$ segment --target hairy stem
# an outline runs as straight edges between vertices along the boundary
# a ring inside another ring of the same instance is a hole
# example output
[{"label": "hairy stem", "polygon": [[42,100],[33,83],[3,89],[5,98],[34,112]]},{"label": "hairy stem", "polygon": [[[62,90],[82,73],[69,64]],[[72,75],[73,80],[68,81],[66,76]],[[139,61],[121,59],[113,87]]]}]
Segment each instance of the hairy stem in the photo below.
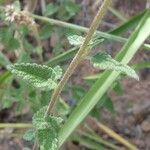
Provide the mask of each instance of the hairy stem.
[{"label": "hairy stem", "polygon": [[111,2],[111,0],[105,0],[99,10],[92,23],[88,33],[87,34],[85,38],[85,40],[81,46],[79,50],[72,61],[65,73],[63,77],[59,83],[57,88],[54,91],[51,98],[48,108],[46,112],[46,115],[48,115],[53,112],[53,108],[55,108],[55,105],[63,88],[71,75],[72,75],[74,71],[80,62],[82,58],[83,55],[88,47],[88,45],[93,35],[97,29],[99,25],[102,20],[102,19],[106,12]]}]

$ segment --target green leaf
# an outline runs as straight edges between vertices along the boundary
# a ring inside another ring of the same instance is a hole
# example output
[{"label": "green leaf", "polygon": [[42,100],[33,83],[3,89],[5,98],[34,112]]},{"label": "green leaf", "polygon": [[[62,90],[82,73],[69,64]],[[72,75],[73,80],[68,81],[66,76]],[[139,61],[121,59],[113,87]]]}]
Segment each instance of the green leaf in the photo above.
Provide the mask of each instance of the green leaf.
[{"label": "green leaf", "polygon": [[32,141],[35,137],[35,130],[31,129],[29,130],[23,135],[23,139],[27,141]]},{"label": "green leaf", "polygon": [[70,35],[72,36],[68,36],[68,40],[70,44],[75,46],[79,46],[84,42],[85,38],[81,36],[75,35]]},{"label": "green leaf", "polygon": [[106,94],[102,97],[104,99],[103,102],[102,106],[108,110],[109,111],[113,113],[114,111],[114,106],[112,101],[110,97]]},{"label": "green leaf", "polygon": [[12,30],[6,27],[3,28],[1,28],[0,31],[0,42],[2,42],[2,43],[6,48],[8,50],[14,50],[20,47],[20,45],[19,41],[15,38],[14,39],[13,32],[11,31]]},{"label": "green leaf", "polygon": [[[71,45],[78,46],[82,45],[83,41],[84,43],[85,38],[81,36],[77,35],[70,35],[69,37],[68,35],[68,40]],[[93,47],[94,47],[100,43],[104,41],[104,39],[103,39],[99,36],[95,35],[92,39],[89,44],[90,45]]]},{"label": "green leaf", "polygon": [[35,115],[34,113],[33,120],[33,127],[35,128],[37,135],[39,141],[40,147],[41,150],[56,150],[58,147],[58,134],[60,127],[60,123],[63,121],[61,120],[63,119],[52,116],[49,116],[45,117],[45,113],[47,109],[47,106],[40,109]]},{"label": "green leaf", "polygon": [[60,66],[55,66],[57,67],[53,67],[55,68],[53,69],[55,73],[55,79],[60,79],[62,75],[62,70]]},{"label": "green leaf", "polygon": [[41,39],[43,40],[48,39],[51,35],[53,31],[53,27],[50,25],[44,25],[41,29],[39,34]]},{"label": "green leaf", "polygon": [[48,16],[52,15],[57,12],[59,7],[56,5],[51,3],[47,5],[45,11],[44,12],[44,16]]},{"label": "green leaf", "polygon": [[122,73],[123,73],[129,76],[138,80],[139,80],[139,78],[135,71],[127,65],[126,65],[115,60],[108,54],[104,52],[102,52],[95,55],[95,56],[91,58],[91,63],[92,63],[94,67],[101,69],[112,70]]},{"label": "green leaf", "polygon": [[59,76],[60,78],[60,68],[55,68],[55,70],[49,67],[44,65],[40,65],[33,63],[34,64],[26,63],[19,63],[21,64],[8,65],[8,69],[15,75],[25,81],[32,85],[36,88],[40,88],[42,90],[49,90],[54,89],[57,85],[57,80]]},{"label": "green leaf", "polygon": [[72,16],[73,16],[80,10],[80,6],[75,3],[76,2],[70,1],[66,1],[64,6],[65,6],[67,12]]}]

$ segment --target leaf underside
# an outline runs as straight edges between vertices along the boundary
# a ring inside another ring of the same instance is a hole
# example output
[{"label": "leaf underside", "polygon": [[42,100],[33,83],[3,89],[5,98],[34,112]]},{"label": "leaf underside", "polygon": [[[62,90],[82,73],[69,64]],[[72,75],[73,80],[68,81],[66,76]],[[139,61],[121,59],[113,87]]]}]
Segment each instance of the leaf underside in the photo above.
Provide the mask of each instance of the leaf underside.
[{"label": "leaf underside", "polygon": [[53,69],[49,67],[44,65],[40,65],[33,63],[19,63],[21,64],[8,65],[8,67],[7,67],[12,73],[26,82],[27,82],[32,85],[36,88],[40,88],[42,90],[49,90],[54,89],[57,85],[57,80],[61,77],[62,73],[61,67],[57,66]]},{"label": "leaf underside", "polygon": [[138,80],[139,80],[139,78],[135,71],[127,65],[121,63],[115,60],[108,54],[104,52],[102,52],[95,55],[95,56],[91,58],[91,62],[95,68],[106,70],[113,70],[119,72],[120,72],[129,76]]},{"label": "leaf underside", "polygon": [[69,37],[68,35],[68,40],[70,44],[75,46],[79,46],[84,42],[85,38],[81,36],[75,35],[70,35]]}]

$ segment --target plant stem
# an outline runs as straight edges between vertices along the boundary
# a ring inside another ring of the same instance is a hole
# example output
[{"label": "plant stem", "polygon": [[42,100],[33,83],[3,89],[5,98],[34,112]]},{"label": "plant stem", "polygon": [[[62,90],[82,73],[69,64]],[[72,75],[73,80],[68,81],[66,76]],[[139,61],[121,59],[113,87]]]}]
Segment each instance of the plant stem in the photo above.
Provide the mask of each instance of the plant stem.
[{"label": "plant stem", "polygon": [[[82,26],[69,23],[58,20],[45,17],[32,14],[31,15],[31,16],[38,20],[40,20],[44,22],[46,22],[52,25],[57,26],[68,28],[82,32],[88,32],[89,29],[85,27]],[[100,36],[106,39],[107,39],[119,42],[124,43],[129,39],[125,38],[111,34],[112,33],[107,33],[100,31],[95,32]],[[143,44],[143,48],[144,48],[148,50],[150,50],[150,45],[148,44]]]},{"label": "plant stem", "polygon": [[79,50],[73,59],[71,63],[65,73],[63,77],[59,83],[57,88],[54,91],[52,95],[52,97],[47,110],[46,113],[46,115],[50,115],[48,114],[52,113],[54,106],[56,103],[62,90],[69,78],[72,74],[80,62],[82,58],[83,55],[88,47],[88,43],[89,43],[94,33],[97,29],[99,25],[102,20],[103,16],[104,16],[111,2],[111,0],[105,0],[99,10],[92,23],[88,33],[87,32],[87,37],[86,35],[85,40],[81,46]]},{"label": "plant stem", "polygon": [[[35,14],[31,14],[32,17],[38,20],[40,20],[44,22],[48,23],[55,26],[58,26],[71,29],[76,30],[82,32],[86,32],[86,34],[89,30],[89,28],[78,25],[77,25],[70,23],[65,22],[58,20],[45,17],[36,15]],[[107,33],[100,31],[95,32],[100,36],[107,39],[116,41],[124,43],[124,41],[125,43],[127,39],[125,38],[121,38],[123,37],[116,36],[112,34]]]},{"label": "plant stem", "polygon": [[52,58],[46,62],[45,63],[46,65],[53,66],[59,64],[60,62],[67,61],[69,59],[73,58],[78,50],[80,48],[76,47],[74,47],[66,51],[61,54],[60,54],[57,56]]},{"label": "plant stem", "polygon": [[0,123],[0,128],[32,128],[32,124],[28,123]]}]

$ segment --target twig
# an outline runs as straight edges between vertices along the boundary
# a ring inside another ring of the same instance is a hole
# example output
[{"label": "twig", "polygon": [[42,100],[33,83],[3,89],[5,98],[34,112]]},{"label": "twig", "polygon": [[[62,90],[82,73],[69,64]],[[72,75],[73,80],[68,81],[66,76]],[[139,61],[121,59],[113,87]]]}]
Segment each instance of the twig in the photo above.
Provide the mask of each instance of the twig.
[{"label": "twig", "polygon": [[94,123],[103,131],[108,134],[108,135],[116,140],[121,143],[125,146],[129,148],[131,150],[139,150],[136,148],[137,147],[133,145],[119,135],[111,129],[99,122],[95,119],[91,118],[90,118],[93,122]]},{"label": "twig", "polygon": [[69,78],[73,73],[76,68],[80,62],[82,58],[83,55],[88,47],[88,43],[89,43],[93,35],[97,29],[100,23],[108,8],[111,2],[111,0],[105,0],[99,10],[92,23],[88,33],[87,34],[86,38],[85,36],[85,40],[84,42],[81,46],[79,50],[72,61],[65,73],[63,77],[59,83],[57,88],[55,89],[53,93],[47,110],[45,115],[47,116],[48,115],[53,112],[53,110],[57,101],[62,90]]},{"label": "twig", "polygon": [[[82,32],[86,32],[86,34],[89,30],[89,28],[74,24],[65,22],[58,20],[42,16],[39,16],[34,14],[30,14],[32,17],[43,22],[45,22],[50,24],[54,26],[58,26],[71,29],[76,30]],[[107,33],[100,31],[95,32],[100,36],[104,38],[109,39],[120,42],[125,43],[127,40],[128,39],[117,36]]]},{"label": "twig", "polygon": [[32,128],[32,124],[28,123],[0,123],[0,128]]}]

